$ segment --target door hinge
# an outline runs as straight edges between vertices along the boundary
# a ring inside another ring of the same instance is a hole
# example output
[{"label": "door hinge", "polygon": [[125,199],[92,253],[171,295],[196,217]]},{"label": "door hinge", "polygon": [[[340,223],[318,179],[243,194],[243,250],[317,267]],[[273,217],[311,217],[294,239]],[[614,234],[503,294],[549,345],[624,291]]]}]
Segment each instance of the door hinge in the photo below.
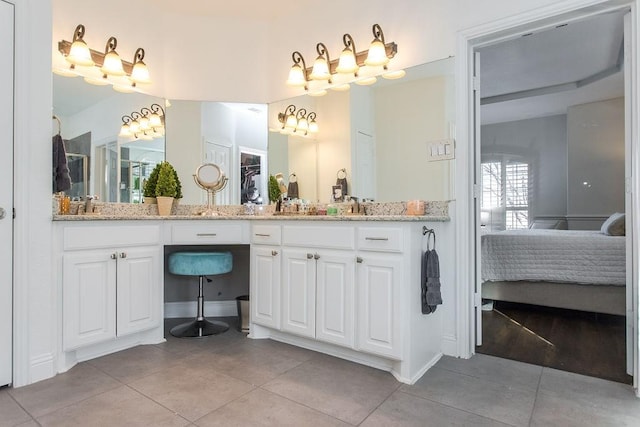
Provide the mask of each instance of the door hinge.
[{"label": "door hinge", "polygon": [[476,198],[476,199],[481,197],[481,186],[478,184],[473,184],[473,197]]},{"label": "door hinge", "polygon": [[481,294],[479,293],[474,293],[474,307],[481,307],[482,305],[482,301]]}]

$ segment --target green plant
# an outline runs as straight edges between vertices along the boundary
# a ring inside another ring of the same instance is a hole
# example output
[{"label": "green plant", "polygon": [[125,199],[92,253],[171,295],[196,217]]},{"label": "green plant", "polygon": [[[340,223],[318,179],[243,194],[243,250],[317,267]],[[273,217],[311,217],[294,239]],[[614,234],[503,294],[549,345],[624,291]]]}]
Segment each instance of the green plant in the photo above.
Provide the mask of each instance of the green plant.
[{"label": "green plant", "polygon": [[269,201],[271,202],[275,202],[280,199],[281,191],[278,184],[278,183],[276,179],[273,175],[270,175],[269,178],[268,187]]},{"label": "green plant", "polygon": [[177,191],[177,183],[174,176],[174,171],[172,166],[167,162],[161,162],[155,192],[156,197],[176,197]]},{"label": "green plant", "polygon": [[143,190],[143,197],[155,197],[156,193],[156,187],[158,179],[158,174],[162,163],[158,163],[151,172],[149,176],[144,183]]},{"label": "green plant", "polygon": [[183,197],[181,183],[177,173],[173,167],[169,164],[173,172],[173,175],[176,182],[176,194],[175,198],[180,199]]}]

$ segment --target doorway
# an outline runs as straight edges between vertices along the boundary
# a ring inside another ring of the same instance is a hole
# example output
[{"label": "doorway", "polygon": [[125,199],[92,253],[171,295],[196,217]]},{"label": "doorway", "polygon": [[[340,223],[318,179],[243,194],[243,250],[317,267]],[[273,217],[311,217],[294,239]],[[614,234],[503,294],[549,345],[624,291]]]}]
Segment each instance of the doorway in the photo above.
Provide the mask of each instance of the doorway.
[{"label": "doorway", "polygon": [[[474,51],[480,47],[510,40],[530,32],[551,28],[567,23],[576,22],[600,14],[624,9],[607,1],[594,8],[583,1],[584,8],[576,9],[580,6],[554,5],[539,11],[524,14],[486,25],[464,31],[459,34],[458,53],[458,72],[457,81],[459,86],[457,114],[461,124],[457,139],[468,141],[467,150],[458,151],[458,166],[456,173],[456,198],[459,202],[456,207],[458,239],[458,257],[460,262],[468,261],[469,267],[458,272],[458,281],[462,298],[458,306],[462,317],[466,313],[473,313],[472,320],[469,325],[462,319],[461,337],[467,340],[468,348],[461,344],[461,355],[475,353],[475,331],[481,338],[482,311],[480,257],[480,225],[480,199],[482,190],[480,186],[480,146],[475,144],[476,137],[480,139],[480,122],[474,112],[474,106],[479,108],[480,98],[476,98],[473,88],[478,85],[474,76]],[[630,142],[637,140],[637,117],[631,112],[636,111],[638,103],[637,89],[627,86],[627,95],[625,99],[626,129],[625,146],[628,170],[625,174],[627,225],[627,270],[629,274],[627,297],[628,339],[629,345],[627,358],[634,373],[634,386],[637,391],[638,354],[637,341],[637,261],[633,255],[638,247],[632,236],[638,220],[630,216],[638,200],[632,199],[633,191],[638,185],[637,179],[630,178],[637,175],[638,164],[632,165],[634,169],[631,175],[630,154],[637,154],[637,147]],[[629,37],[628,64],[632,76],[637,76],[637,39]],[[625,7],[632,11],[627,21],[634,35],[636,30],[638,13],[634,3]],[[467,288],[463,283],[473,285]],[[472,240],[475,245],[467,245]]]}]

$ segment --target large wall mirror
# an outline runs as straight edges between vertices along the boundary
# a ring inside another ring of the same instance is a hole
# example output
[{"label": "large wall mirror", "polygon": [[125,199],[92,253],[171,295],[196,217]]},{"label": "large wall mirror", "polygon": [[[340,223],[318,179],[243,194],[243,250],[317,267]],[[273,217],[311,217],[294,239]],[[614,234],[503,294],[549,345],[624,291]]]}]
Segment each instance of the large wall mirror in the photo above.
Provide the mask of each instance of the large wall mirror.
[{"label": "large wall mirror", "polygon": [[[269,104],[269,131],[268,153],[270,174],[281,173],[297,183],[299,197],[313,201],[328,202],[337,181],[346,174],[348,195],[384,202],[415,199],[434,200],[448,200],[451,196],[450,161],[428,161],[428,151],[430,142],[454,137],[454,58],[449,58],[406,69],[406,77],[396,80],[379,79],[371,86],[352,85],[348,92],[330,91],[322,97],[301,96]],[[283,123],[278,119],[290,105],[294,105],[297,111],[315,112],[319,133],[301,136],[300,132],[281,133]]]},{"label": "large wall mirror", "polygon": [[134,112],[138,112],[155,104],[164,109],[164,100],[141,93],[120,93],[113,90],[111,85],[97,86],[86,83],[82,77],[64,77],[53,74],[53,113],[60,122],[54,122],[54,133],[59,133],[65,141],[66,156],[71,178],[72,187],[65,192],[71,197],[83,198],[87,195],[97,195],[101,201],[113,202],[142,203],[142,184],[156,164],[164,160],[165,138],[160,131],[147,139],[119,136],[124,116],[130,116]]},{"label": "large wall mirror", "polygon": [[[198,166],[207,162],[218,164],[229,178],[228,186],[215,196],[217,205],[239,204],[246,199],[268,203],[267,180],[269,175],[282,174],[286,183],[296,180],[299,197],[310,201],[328,202],[339,176],[346,174],[348,195],[379,201],[398,201],[414,199],[446,200],[451,198],[450,161],[429,162],[427,157],[429,142],[454,137],[454,59],[450,58],[407,69],[406,77],[396,80],[380,80],[372,86],[353,86],[346,92],[331,91],[323,97],[300,96],[266,105],[256,104],[172,100],[171,105],[165,108],[166,137],[147,141],[129,141],[118,137],[123,116],[155,103],[165,106],[164,100],[139,93],[121,94],[108,87],[91,86],[79,78],[54,77],[54,112],[62,122],[62,136],[67,142],[68,155],[77,154],[87,167],[88,194],[98,194],[103,201],[138,202],[141,198],[138,189],[153,164],[165,159],[174,165],[182,181],[185,204],[204,204],[207,195],[193,182],[192,175]],[[315,113],[319,132],[309,137],[281,133],[278,117],[290,104]],[[78,188],[76,196],[84,196],[86,189]],[[81,182],[81,171],[75,178]]]}]

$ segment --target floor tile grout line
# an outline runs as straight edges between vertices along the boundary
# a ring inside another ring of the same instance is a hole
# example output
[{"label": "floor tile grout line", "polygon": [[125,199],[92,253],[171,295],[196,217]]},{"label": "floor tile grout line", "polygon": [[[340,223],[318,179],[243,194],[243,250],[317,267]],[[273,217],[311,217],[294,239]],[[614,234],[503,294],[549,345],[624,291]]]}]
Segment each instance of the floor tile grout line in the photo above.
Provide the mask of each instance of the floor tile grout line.
[{"label": "floor tile grout line", "polygon": [[7,389],[7,394],[14,402],[17,405],[35,422],[39,425],[41,424],[36,421],[36,420],[34,416],[14,397],[10,391],[12,389]]},{"label": "floor tile grout line", "polygon": [[532,408],[529,420],[528,426],[531,426],[533,421],[533,415],[534,415],[538,399],[540,390],[540,387],[545,368],[543,367],[539,376],[536,388],[536,391]]},{"label": "floor tile grout line", "polygon": [[466,409],[461,408],[432,399],[414,394],[404,390],[398,390],[398,392],[417,398],[440,405],[445,407],[459,411],[478,417],[488,420],[496,422],[513,427],[518,427],[514,425],[507,422],[483,415],[472,412]]},{"label": "floor tile grout line", "polygon": [[182,414],[177,411],[170,408],[152,398],[141,391],[136,389],[132,387],[127,384],[125,384],[125,388],[126,387],[135,393],[156,404],[173,414],[176,415],[190,424],[193,424],[194,422],[188,419]]},{"label": "floor tile grout line", "polygon": [[369,412],[365,418],[357,424],[358,426],[365,422],[372,414],[376,411],[386,402],[397,392],[401,389],[400,388],[403,384],[404,383],[399,383],[394,390],[390,392],[388,396],[374,408]]},{"label": "floor tile grout line", "polygon": [[[461,372],[450,368],[433,366],[433,367],[429,369],[437,369],[453,373],[480,380],[488,382],[492,384],[496,384],[501,386],[511,388],[515,388],[524,391],[531,391],[534,389],[532,388],[520,385],[507,385],[502,382],[493,380],[489,378],[473,375],[469,373]],[[539,366],[537,365],[531,365],[534,366]]]}]

